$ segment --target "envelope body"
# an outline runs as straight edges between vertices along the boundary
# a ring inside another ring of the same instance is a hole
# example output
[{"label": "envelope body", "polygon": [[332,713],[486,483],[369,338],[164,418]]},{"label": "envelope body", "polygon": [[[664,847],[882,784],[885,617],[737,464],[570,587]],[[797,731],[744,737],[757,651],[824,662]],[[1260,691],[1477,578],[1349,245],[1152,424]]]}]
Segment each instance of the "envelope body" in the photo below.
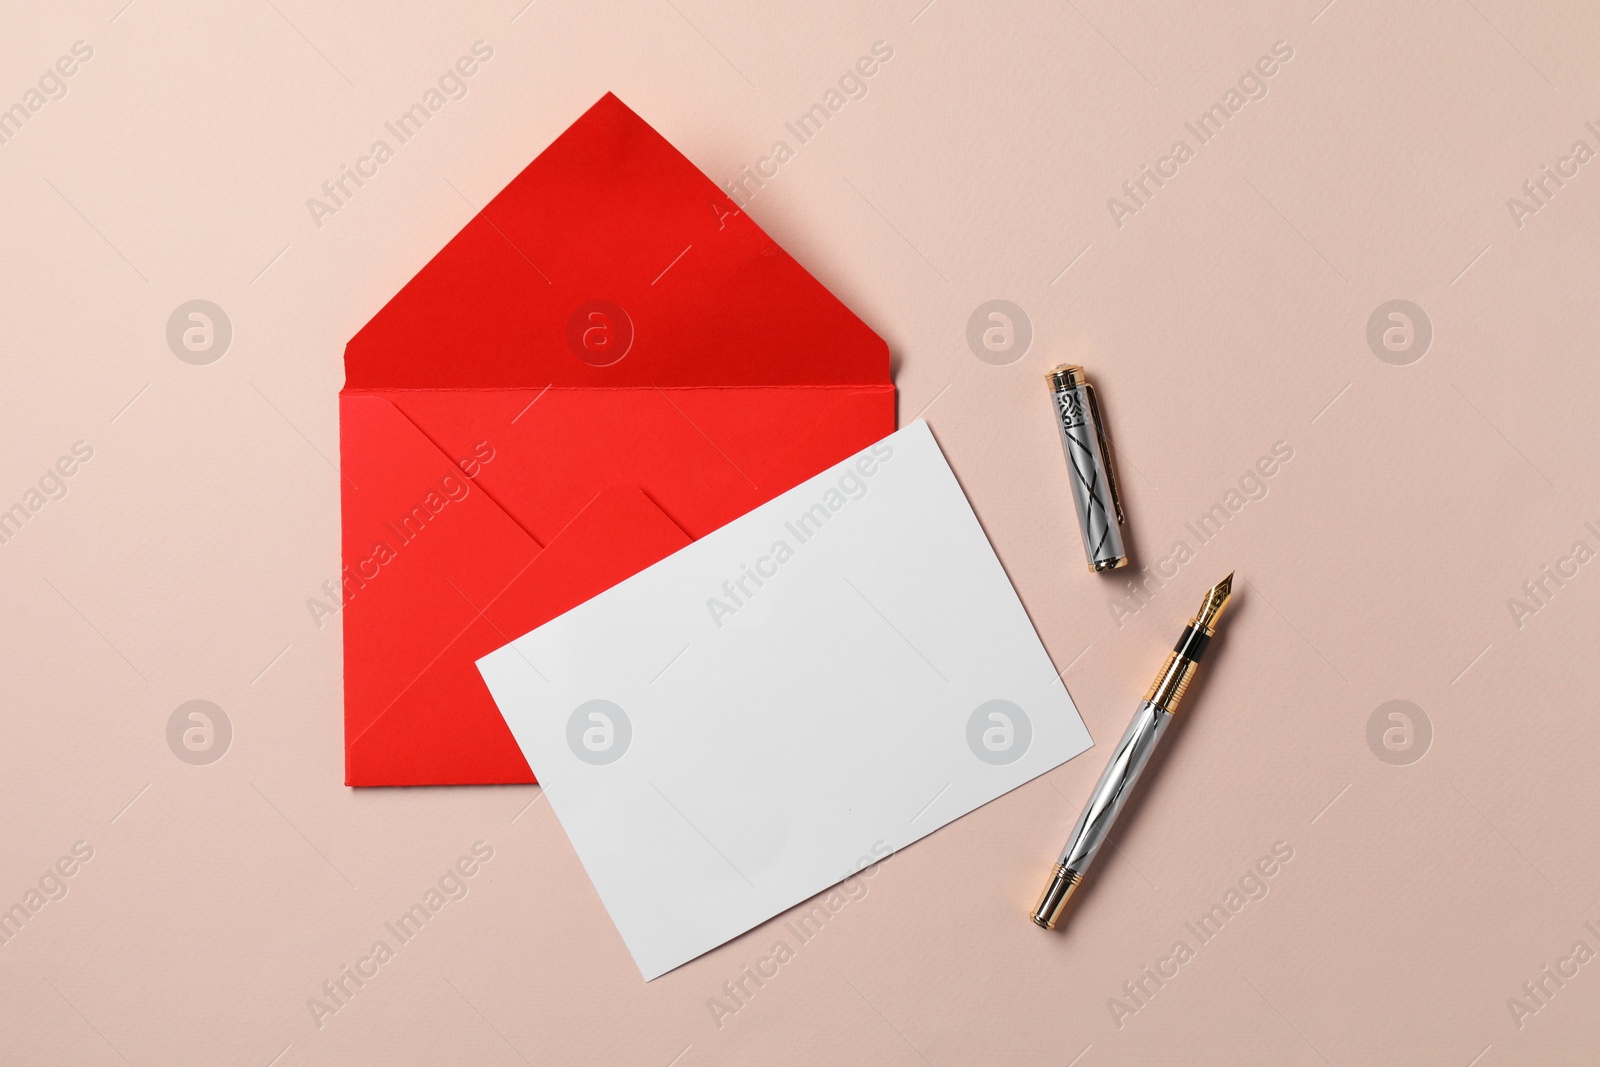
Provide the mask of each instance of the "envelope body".
[{"label": "envelope body", "polygon": [[886,344],[769,238],[730,198],[619,100],[608,94],[516,177],[348,343],[340,413],[343,571],[338,600],[344,635],[346,783],[353,786],[533,782],[533,775],[473,665],[476,660],[893,431],[895,402]]}]

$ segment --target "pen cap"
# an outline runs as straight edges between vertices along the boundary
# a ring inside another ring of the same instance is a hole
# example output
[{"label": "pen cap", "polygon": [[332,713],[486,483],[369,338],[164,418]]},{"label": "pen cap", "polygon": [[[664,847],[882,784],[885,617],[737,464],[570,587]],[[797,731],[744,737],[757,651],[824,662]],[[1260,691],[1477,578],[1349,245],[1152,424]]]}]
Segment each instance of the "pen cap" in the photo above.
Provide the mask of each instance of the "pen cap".
[{"label": "pen cap", "polygon": [[1088,381],[1081,366],[1064,364],[1047,373],[1057,425],[1065,453],[1073,495],[1089,568],[1096,572],[1122,567],[1129,562],[1120,528],[1124,518],[1108,441],[1094,388]]}]

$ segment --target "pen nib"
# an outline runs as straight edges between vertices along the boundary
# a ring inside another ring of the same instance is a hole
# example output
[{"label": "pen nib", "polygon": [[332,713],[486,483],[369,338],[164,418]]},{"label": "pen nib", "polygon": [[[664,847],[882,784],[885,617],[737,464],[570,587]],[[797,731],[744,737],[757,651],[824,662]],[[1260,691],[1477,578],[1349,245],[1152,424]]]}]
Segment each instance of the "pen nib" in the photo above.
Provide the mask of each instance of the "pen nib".
[{"label": "pen nib", "polygon": [[1208,630],[1214,629],[1216,621],[1220,616],[1230,597],[1234,572],[1230,572],[1225,578],[1207,591],[1202,607],[1196,618],[1198,624]]}]

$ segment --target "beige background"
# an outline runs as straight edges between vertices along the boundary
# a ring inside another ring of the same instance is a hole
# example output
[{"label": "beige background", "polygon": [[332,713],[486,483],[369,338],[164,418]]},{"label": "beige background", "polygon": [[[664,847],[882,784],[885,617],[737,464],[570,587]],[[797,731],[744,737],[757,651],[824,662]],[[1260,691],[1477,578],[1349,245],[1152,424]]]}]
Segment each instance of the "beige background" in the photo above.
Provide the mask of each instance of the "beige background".
[{"label": "beige background", "polygon": [[[0,151],[6,386],[0,393],[0,508],[17,503],[78,440],[94,454],[0,551],[5,744],[0,749],[0,902],[9,908],[79,841],[94,854],[0,951],[0,1061],[19,1064],[641,1063],[1467,1064],[1593,1063],[1600,1038],[1600,963],[1590,962],[1519,1019],[1507,1002],[1600,929],[1594,653],[1600,562],[1584,565],[1518,626],[1507,600],[1600,528],[1592,413],[1600,162],[1583,166],[1518,226],[1506,201],[1600,126],[1600,22],[1588,3],[1453,2],[929,3],[718,5],[699,0],[330,6],[297,0],[103,0],[12,7],[0,45],[0,107],[17,101],[80,39],[94,54]],[[352,792],[341,785],[340,635],[305,606],[338,571],[337,395],[343,342],[487,199],[599,95],[613,89],[718,182],[738,177],[877,40],[895,55],[749,203],[755,219],[890,341],[904,422],[926,413],[1101,747],[908,849],[720,1026],[709,1003],[782,937],[782,918],[646,987],[535,787]],[[1066,932],[1046,936],[1023,916],[1132,706],[1204,587],[1233,567],[1241,586],[1209,676]],[[1194,554],[1130,615],[1124,581],[1085,574],[1041,373],[1068,358],[1091,367],[1113,423],[1139,562],[1154,566],[1184,539]],[[305,203],[478,39],[495,50],[469,87],[319,229]],[[495,856],[429,926],[319,1028],[306,1004],[478,840]],[[1158,158],[1278,40],[1294,57],[1136,213],[1114,224],[1106,199]],[[168,315],[195,297],[223,307],[235,337],[210,366],[180,362],[164,340]],[[234,735],[222,760],[194,767],[168,749],[168,716],[193,698],[224,708]],[[980,361],[964,339],[973,309],[999,297],[1025,309],[1033,343],[1005,367]],[[1395,298],[1424,309],[1433,341],[1409,366],[1380,362],[1365,337],[1369,315]],[[1185,931],[1280,841],[1294,856],[1209,945]],[[1294,454],[1206,545],[1186,529],[1281,440]],[[1366,740],[1375,708],[1411,700],[1432,727],[1391,758]],[[1116,1018],[1108,1002],[1185,939],[1194,956],[1135,1013]]]}]

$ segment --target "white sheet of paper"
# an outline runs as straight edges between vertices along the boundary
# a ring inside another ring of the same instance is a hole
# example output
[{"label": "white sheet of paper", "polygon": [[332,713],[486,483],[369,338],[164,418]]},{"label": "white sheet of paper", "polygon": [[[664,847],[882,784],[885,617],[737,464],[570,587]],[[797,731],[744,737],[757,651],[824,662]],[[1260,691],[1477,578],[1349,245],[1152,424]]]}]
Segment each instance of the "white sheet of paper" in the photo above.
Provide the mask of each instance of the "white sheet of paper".
[{"label": "white sheet of paper", "polygon": [[1084,751],[1091,739],[930,431],[920,420],[478,661],[479,670],[645,979],[653,979],[841,881],[849,875]]}]

